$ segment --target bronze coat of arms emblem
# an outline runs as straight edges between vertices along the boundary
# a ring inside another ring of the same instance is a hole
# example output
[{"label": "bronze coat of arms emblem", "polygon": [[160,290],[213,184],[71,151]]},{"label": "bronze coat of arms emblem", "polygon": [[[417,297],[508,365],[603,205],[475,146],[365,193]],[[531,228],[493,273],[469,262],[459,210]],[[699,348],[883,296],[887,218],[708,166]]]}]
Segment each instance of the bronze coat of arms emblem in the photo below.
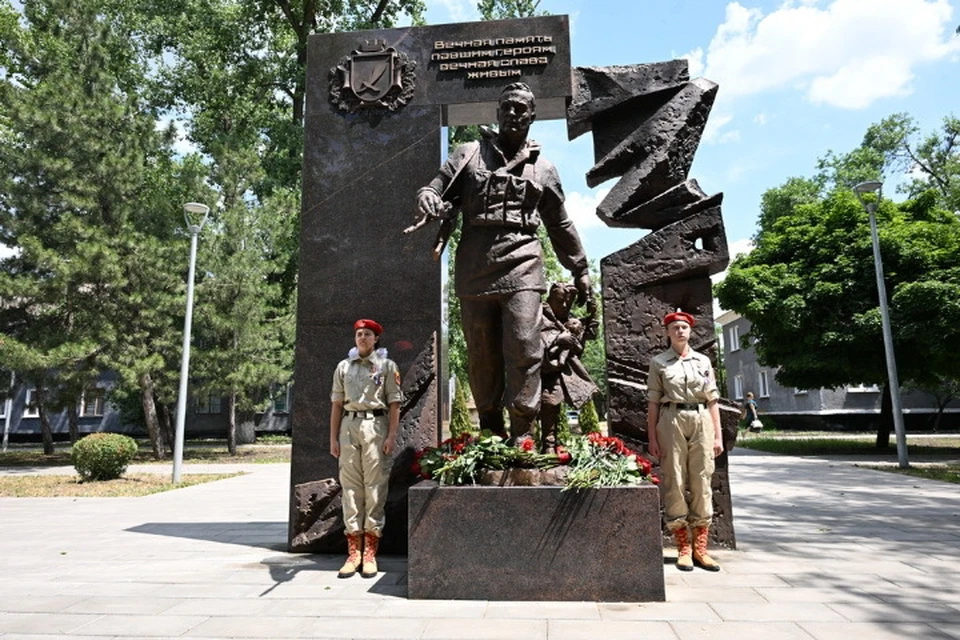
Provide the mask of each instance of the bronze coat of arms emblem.
[{"label": "bronze coat of arms emblem", "polygon": [[394,48],[387,46],[384,40],[377,39],[365,42],[348,56],[344,57],[329,73],[330,83],[330,100],[339,110],[351,113],[361,109],[382,108],[393,112],[410,101],[413,95],[415,79],[414,71],[416,63]]}]

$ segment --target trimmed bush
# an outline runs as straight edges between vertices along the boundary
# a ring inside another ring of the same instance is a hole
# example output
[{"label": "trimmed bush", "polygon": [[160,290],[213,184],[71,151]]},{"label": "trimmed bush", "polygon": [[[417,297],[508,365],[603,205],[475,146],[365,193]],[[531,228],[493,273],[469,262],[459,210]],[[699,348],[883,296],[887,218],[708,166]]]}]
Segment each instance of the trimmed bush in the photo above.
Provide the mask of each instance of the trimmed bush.
[{"label": "trimmed bush", "polygon": [[466,433],[473,433],[474,429],[467,404],[467,394],[466,390],[458,378],[455,377],[455,388],[450,427],[450,432],[452,437],[456,437]]},{"label": "trimmed bush", "polygon": [[580,409],[579,416],[579,421],[581,433],[585,434],[590,433],[600,433],[599,418],[592,398]]},{"label": "trimmed bush", "polygon": [[71,460],[77,472],[84,481],[110,480],[119,478],[136,455],[139,448],[135,440],[125,435],[109,433],[96,433],[81,438],[71,449]]}]

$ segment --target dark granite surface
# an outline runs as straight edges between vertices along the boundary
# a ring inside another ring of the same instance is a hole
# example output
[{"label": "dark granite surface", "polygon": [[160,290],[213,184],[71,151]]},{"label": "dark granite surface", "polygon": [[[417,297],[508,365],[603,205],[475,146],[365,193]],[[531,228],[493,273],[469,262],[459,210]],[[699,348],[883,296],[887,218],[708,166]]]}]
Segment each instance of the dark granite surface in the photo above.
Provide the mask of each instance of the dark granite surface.
[{"label": "dark granite surface", "polygon": [[[431,260],[435,228],[404,236],[400,232],[414,221],[416,191],[436,174],[441,162],[441,121],[452,104],[495,105],[504,85],[519,78],[495,78],[472,81],[462,72],[441,71],[430,59],[439,42],[549,35],[554,49],[546,64],[524,67],[523,78],[543,100],[557,99],[564,107],[570,94],[569,40],[567,16],[552,16],[519,21],[503,21],[316,35],[308,43],[307,90],[295,376],[298,396],[292,411],[293,440],[291,470],[290,541],[308,534],[307,546],[320,544],[312,531],[335,536],[336,524],[303,521],[302,512],[315,513],[301,501],[315,494],[311,489],[318,481],[337,478],[337,462],[329,453],[330,388],[334,369],[353,344],[352,322],[361,317],[373,318],[386,327],[382,342],[402,373],[408,402],[404,403],[393,487],[403,490],[401,478],[412,459],[412,449],[436,443],[439,431],[438,351],[435,338],[441,331],[440,264]],[[366,41],[380,39],[417,65],[413,99],[393,111],[381,108],[345,112],[331,102],[329,74]]]},{"label": "dark granite surface", "polygon": [[413,599],[553,600],[590,601],[663,601],[665,597],[658,489],[652,485],[564,492],[558,487],[439,487],[431,481],[412,486],[409,492],[408,594]]},{"label": "dark granite surface", "polygon": [[567,121],[569,140],[591,130],[594,120],[607,117],[610,111],[627,104],[635,103],[639,97],[645,97],[660,93],[667,94],[666,98],[653,100],[657,102],[665,100],[689,80],[688,63],[684,58],[662,62],[601,67],[575,67],[573,71],[574,96],[568,109]]}]

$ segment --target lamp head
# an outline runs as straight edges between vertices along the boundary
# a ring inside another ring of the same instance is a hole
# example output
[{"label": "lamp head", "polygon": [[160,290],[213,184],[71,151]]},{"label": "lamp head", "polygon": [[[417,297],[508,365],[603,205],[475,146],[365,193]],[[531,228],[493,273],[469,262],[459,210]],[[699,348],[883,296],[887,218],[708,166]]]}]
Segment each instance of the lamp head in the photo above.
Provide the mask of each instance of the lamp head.
[{"label": "lamp head", "polygon": [[876,192],[882,189],[882,182],[876,181],[865,181],[867,182],[862,182],[854,186],[854,191],[860,194]]},{"label": "lamp head", "polygon": [[[867,212],[872,214],[876,211],[877,205],[882,195],[882,182],[876,181],[865,181],[854,186],[853,189],[858,199]],[[865,202],[863,194],[877,193],[877,199]]]},{"label": "lamp head", "polygon": [[188,202],[183,205],[184,211],[184,218],[189,231],[193,234],[198,234],[206,222],[209,212],[209,207],[205,204],[194,202]]}]

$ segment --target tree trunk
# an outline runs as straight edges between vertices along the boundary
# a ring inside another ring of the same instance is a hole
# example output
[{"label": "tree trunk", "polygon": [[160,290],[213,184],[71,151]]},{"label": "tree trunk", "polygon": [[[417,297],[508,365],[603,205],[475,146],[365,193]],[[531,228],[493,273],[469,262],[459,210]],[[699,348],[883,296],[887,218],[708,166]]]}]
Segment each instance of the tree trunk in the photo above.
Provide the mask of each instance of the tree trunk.
[{"label": "tree trunk", "polygon": [[237,456],[237,432],[236,409],[236,391],[231,391],[228,401],[228,425],[227,442],[230,455]]},{"label": "tree trunk", "polygon": [[138,380],[141,394],[141,403],[154,458],[161,461],[165,456],[166,452],[160,433],[155,403],[154,402],[154,387],[152,378],[148,372],[141,374]]},{"label": "tree trunk", "polygon": [[69,434],[71,445],[76,443],[79,438],[79,423],[77,407],[79,401],[67,407]]},{"label": "tree trunk", "polygon": [[55,452],[51,426],[49,420],[46,409],[46,390],[42,384],[38,384],[35,390],[37,408],[40,421],[44,455],[53,455]]},{"label": "tree trunk", "polygon": [[168,405],[156,398],[154,403],[158,414],[159,424],[163,441],[165,445],[168,449],[172,449],[174,445],[174,434],[172,414]]},{"label": "tree trunk", "polygon": [[880,413],[876,443],[877,449],[888,449],[890,442],[890,436],[893,429],[893,415],[892,398],[889,385],[885,385],[882,392],[881,413]]}]

